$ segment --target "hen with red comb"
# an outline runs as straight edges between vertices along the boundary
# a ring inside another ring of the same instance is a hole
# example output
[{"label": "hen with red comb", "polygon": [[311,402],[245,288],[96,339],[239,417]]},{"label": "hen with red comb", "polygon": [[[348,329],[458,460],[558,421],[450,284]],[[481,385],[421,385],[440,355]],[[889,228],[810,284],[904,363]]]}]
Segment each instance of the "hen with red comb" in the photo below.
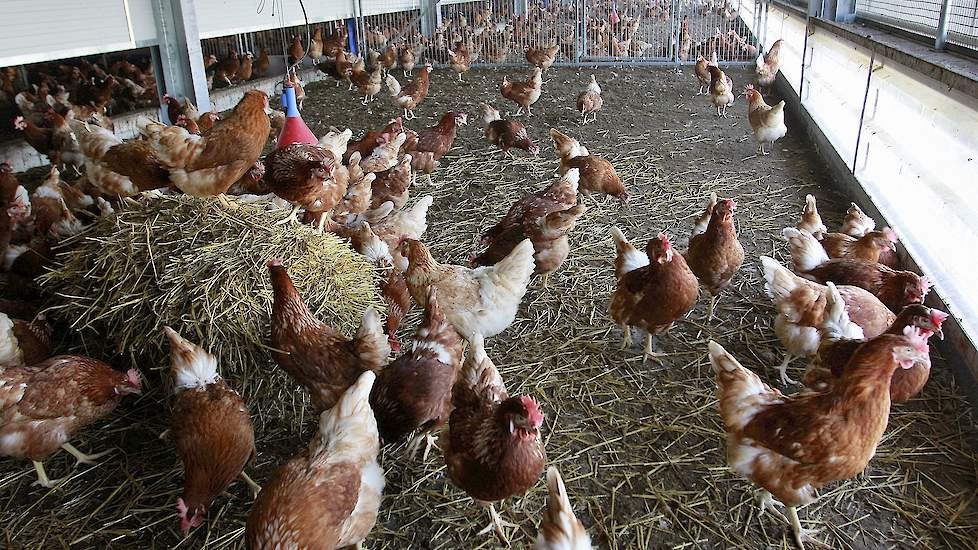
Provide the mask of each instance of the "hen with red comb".
[{"label": "hen with red comb", "polygon": [[719,293],[729,285],[733,277],[741,267],[744,259],[744,250],[739,241],[732,217],[737,204],[732,198],[721,199],[713,209],[708,226],[705,231],[691,237],[685,258],[691,270],[699,280],[700,284],[709,292],[711,299],[708,319],[712,319]]},{"label": "hen with red comb", "polygon": [[630,327],[636,327],[647,331],[645,355],[654,358],[662,355],[654,351],[654,337],[670,328],[675,321],[688,313],[695,304],[698,293],[698,282],[683,256],[674,252],[668,235],[662,233],[648,242],[646,251],[650,263],[626,273],[619,279],[609,307],[612,318],[622,327],[624,334],[624,348],[632,345]]},{"label": "hen with red comb", "polygon": [[125,372],[116,371],[106,363],[85,356],[63,355],[53,357],[35,365],[20,367],[7,367],[0,371],[0,456],[31,459],[38,476],[37,483],[45,487],[52,487],[58,482],[48,478],[42,464],[43,460],[61,448],[75,456],[79,463],[92,463],[104,454],[86,455],[67,442],[75,432],[94,423],[112,412],[126,394],[141,393],[141,378],[135,369]]},{"label": "hen with red comb", "polygon": [[522,495],[536,483],[544,469],[546,458],[541,432],[544,421],[544,415],[538,402],[531,396],[510,397],[496,367],[486,354],[483,335],[477,334],[472,337],[470,351],[452,393],[454,409],[450,417],[448,435],[443,449],[448,475],[452,482],[488,510],[491,522],[480,534],[493,529],[503,541],[507,542],[505,527],[510,525],[499,517],[492,503],[509,497]]}]

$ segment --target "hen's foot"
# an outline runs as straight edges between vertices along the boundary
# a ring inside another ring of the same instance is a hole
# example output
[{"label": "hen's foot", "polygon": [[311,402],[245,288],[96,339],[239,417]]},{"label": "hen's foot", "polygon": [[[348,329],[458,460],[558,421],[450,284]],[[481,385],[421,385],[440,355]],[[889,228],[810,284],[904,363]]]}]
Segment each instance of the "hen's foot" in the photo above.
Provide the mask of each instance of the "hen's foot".
[{"label": "hen's foot", "polygon": [[32,461],[38,477],[38,479],[32,483],[32,486],[36,485],[50,489],[58,485],[63,479],[49,479],[45,471],[42,463],[38,461]]},{"label": "hen's foot", "polygon": [[431,449],[435,444],[437,440],[437,437],[428,432],[413,437],[406,450],[413,460],[415,457],[423,442],[424,446],[424,451],[422,457],[422,462],[426,462]]},{"label": "hen's foot", "polygon": [[621,349],[627,349],[632,346],[633,343],[631,333],[630,327],[627,325],[622,325],[623,337]]},{"label": "hen's foot", "polygon": [[805,543],[808,542],[820,548],[831,548],[830,546],[812,537],[821,530],[819,529],[807,529],[802,527],[795,507],[787,507],[790,524],[793,532],[794,540],[801,550],[805,550]]},{"label": "hen's foot", "polygon": [[113,452],[113,448],[106,451],[92,455],[86,455],[68,443],[64,443],[62,446],[63,449],[75,457],[77,461],[77,464],[95,464],[96,460]]},{"label": "hen's foot", "polygon": [[667,356],[668,354],[655,351],[655,336],[647,333],[645,343],[645,347],[643,359],[643,363],[647,362],[649,359],[661,363],[661,359]]},{"label": "hen's foot", "polygon": [[242,479],[248,486],[251,492],[253,500],[257,498],[258,495],[263,488],[253,480],[243,471],[239,474]]},{"label": "hen's foot", "polygon": [[773,498],[773,495],[769,492],[765,490],[760,490],[756,496],[759,506],[761,515],[768,511],[786,523],[790,523],[784,515],[777,507],[784,507],[783,503]]},{"label": "hen's foot", "polygon": [[793,357],[791,354],[786,354],[785,358],[778,368],[780,375],[781,384],[785,386],[797,384],[798,382],[789,377],[787,373],[787,368],[790,362]]},{"label": "hen's foot", "polygon": [[276,225],[283,225],[293,223],[300,223],[297,216],[299,208],[297,206],[293,206],[289,215],[285,218],[277,222],[276,221]]},{"label": "hen's foot", "polygon": [[515,524],[503,520],[495,510],[494,505],[489,504],[488,508],[488,512],[490,516],[490,524],[477,533],[477,535],[484,535],[494,530],[506,546],[509,546],[509,541],[505,532],[505,528],[510,527],[519,527]]}]

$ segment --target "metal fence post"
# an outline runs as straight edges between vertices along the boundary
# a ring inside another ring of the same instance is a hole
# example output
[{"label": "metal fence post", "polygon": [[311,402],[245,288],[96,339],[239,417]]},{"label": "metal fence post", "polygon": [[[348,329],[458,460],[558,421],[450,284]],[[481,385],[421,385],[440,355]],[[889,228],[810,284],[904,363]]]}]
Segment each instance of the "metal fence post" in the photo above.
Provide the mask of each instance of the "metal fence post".
[{"label": "metal fence post", "polygon": [[941,10],[940,17],[935,44],[935,49],[940,50],[945,49],[947,41],[950,15],[951,0],[943,0],[943,4]]},{"label": "metal fence post", "polygon": [[166,92],[177,97],[185,97],[193,101],[202,113],[211,110],[202,55],[201,43],[197,25],[196,12],[192,0],[153,0],[153,8],[158,36],[160,40],[159,51],[161,71]]},{"label": "metal fence post", "polygon": [[852,173],[854,176],[858,157],[858,152],[861,140],[866,110],[866,106],[868,101],[868,96],[871,85],[872,74],[874,70],[875,60],[875,48],[871,54],[866,83],[862,107],[859,121],[852,168]]},{"label": "metal fence post", "polygon": [[430,38],[433,36],[434,24],[434,12],[438,10],[435,4],[435,0],[422,0],[420,3],[420,29],[423,36]]}]

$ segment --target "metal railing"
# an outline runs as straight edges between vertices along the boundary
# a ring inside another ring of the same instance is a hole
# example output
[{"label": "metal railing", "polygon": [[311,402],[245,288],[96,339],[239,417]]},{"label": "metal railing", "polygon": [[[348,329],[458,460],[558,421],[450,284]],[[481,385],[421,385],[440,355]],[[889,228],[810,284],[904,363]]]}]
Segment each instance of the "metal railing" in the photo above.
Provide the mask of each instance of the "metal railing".
[{"label": "metal railing", "polygon": [[978,52],[978,0],[856,0],[856,13],[857,17],[888,27],[918,35],[933,40],[935,49],[944,49],[950,44]]}]

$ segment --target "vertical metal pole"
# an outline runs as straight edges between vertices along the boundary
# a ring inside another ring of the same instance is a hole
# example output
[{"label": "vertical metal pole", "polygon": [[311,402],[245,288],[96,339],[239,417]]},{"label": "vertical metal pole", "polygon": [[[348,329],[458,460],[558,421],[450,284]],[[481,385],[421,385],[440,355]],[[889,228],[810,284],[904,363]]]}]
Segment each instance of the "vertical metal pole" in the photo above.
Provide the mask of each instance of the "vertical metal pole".
[{"label": "vertical metal pole", "polygon": [[433,12],[438,10],[437,9],[435,0],[421,0],[420,7],[420,17],[421,33],[426,37],[431,38],[433,35],[434,27],[433,23],[435,17]]},{"label": "vertical metal pole", "polygon": [[669,12],[672,14],[670,18],[672,19],[672,60],[676,65],[676,70],[679,71],[679,37],[682,33],[682,15],[679,11],[680,4],[677,0],[673,0],[669,4]]},{"label": "vertical metal pole", "polygon": [[863,102],[860,116],[856,142],[852,167],[852,174],[855,175],[856,166],[863,127],[871,81],[875,63],[875,48],[872,52],[869,66]]},{"label": "vertical metal pole", "polygon": [[935,44],[935,49],[940,50],[945,49],[947,41],[950,15],[951,0],[943,0]]},{"label": "vertical metal pole", "polygon": [[808,53],[808,43],[810,31],[811,17],[810,15],[806,17],[806,22],[805,33],[802,52],[800,77],[798,97],[799,97],[799,103],[803,103],[804,97],[803,93],[805,84],[806,60]]},{"label": "vertical metal pole", "polygon": [[197,26],[196,11],[192,0],[153,0],[153,5],[159,43],[160,68],[166,93],[178,97],[186,97],[195,103],[201,112],[211,111],[211,107],[203,63],[200,37]]},{"label": "vertical metal pole", "polygon": [[579,44],[578,61],[580,62],[585,58],[589,56],[588,47],[588,16],[587,12],[588,6],[587,4],[588,0],[579,0],[581,4],[580,4],[578,28],[579,30]]}]

